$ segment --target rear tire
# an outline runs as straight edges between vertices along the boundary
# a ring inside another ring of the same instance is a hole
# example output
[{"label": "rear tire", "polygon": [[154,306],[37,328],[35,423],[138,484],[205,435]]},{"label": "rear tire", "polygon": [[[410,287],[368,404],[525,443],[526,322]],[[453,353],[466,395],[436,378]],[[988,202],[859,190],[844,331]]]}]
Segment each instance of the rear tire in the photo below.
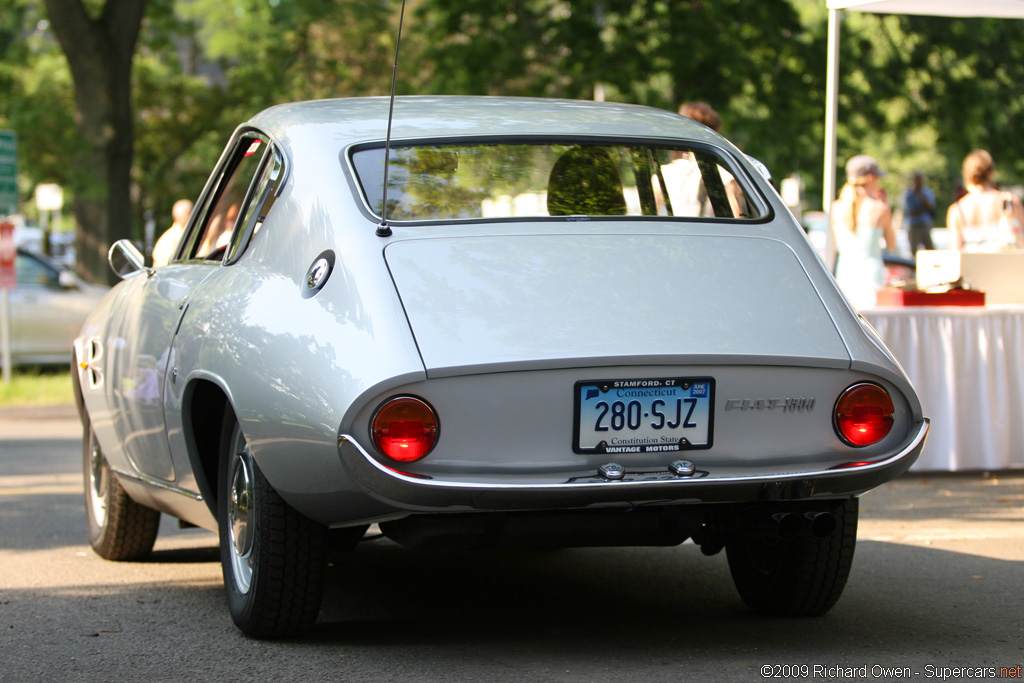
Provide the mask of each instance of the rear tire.
[{"label": "rear tire", "polygon": [[735,585],[743,601],[756,612],[778,616],[819,616],[831,609],[842,595],[851,567],[855,548],[858,518],[858,500],[854,498],[841,503],[832,510],[837,519],[834,531],[823,538],[801,536],[791,539],[769,539],[733,534],[726,543],[728,562]]},{"label": "rear tire", "polygon": [[221,455],[218,480],[218,511],[222,568],[229,611],[235,624],[247,635],[258,638],[279,638],[293,636],[306,630],[317,620],[323,596],[326,577],[326,528],[310,520],[293,509],[271,487],[257,466],[247,442],[233,414],[229,410],[223,422]]},{"label": "rear tire", "polygon": [[84,424],[83,447],[83,462],[85,485],[85,503],[89,540],[94,551],[103,558],[116,561],[129,561],[142,559],[152,551],[159,528],[160,512],[133,501],[124,490],[107,462],[87,416]]}]

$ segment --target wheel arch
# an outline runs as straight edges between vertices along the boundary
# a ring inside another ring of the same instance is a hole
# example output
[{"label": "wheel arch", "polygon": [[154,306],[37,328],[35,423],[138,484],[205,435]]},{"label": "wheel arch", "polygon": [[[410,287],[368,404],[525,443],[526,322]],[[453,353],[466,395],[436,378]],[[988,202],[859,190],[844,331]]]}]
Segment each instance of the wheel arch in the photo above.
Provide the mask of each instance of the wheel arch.
[{"label": "wheel arch", "polygon": [[80,420],[84,425],[87,418],[88,420],[81,383],[77,344],[72,346],[71,354],[70,371],[74,403]]},{"label": "wheel arch", "polygon": [[194,380],[187,386],[182,399],[182,426],[190,463],[197,485],[210,512],[216,520],[218,507],[217,494],[219,488],[217,484],[222,424],[225,412],[233,409],[228,393],[223,387],[210,379],[200,378]]}]

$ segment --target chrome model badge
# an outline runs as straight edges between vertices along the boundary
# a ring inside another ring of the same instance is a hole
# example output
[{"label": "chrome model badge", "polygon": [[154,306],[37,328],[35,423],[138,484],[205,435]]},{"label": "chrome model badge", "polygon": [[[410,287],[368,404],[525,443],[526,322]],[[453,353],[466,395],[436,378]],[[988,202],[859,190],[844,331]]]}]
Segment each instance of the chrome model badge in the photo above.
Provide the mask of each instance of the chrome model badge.
[{"label": "chrome model badge", "polygon": [[781,410],[783,412],[810,412],[814,409],[816,398],[774,398],[752,399],[725,399],[725,411],[735,410],[748,411],[752,410],[765,411]]}]

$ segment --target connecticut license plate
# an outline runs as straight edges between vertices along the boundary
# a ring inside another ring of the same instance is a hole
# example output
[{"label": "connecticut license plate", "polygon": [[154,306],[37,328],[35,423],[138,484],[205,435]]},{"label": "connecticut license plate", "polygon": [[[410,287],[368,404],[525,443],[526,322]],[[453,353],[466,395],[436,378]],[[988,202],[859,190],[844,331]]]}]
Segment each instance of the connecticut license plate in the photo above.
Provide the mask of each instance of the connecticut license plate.
[{"label": "connecticut license plate", "polygon": [[712,443],[714,378],[698,378],[675,378],[580,381],[575,384],[574,437],[573,449],[577,453],[635,453],[666,452],[710,448]]}]

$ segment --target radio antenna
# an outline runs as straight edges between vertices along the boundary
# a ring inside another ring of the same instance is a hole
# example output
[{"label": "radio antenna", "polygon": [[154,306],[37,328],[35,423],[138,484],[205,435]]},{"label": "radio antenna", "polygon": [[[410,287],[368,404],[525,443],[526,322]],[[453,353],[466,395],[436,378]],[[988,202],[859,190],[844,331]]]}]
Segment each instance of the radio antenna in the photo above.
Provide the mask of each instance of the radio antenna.
[{"label": "radio antenna", "polygon": [[393,69],[386,139],[383,184],[383,195],[381,211],[381,220],[376,230],[376,235],[382,237],[390,236],[392,231],[387,221],[387,201],[389,174],[390,145],[395,98],[398,63],[406,0],[402,0]]}]

